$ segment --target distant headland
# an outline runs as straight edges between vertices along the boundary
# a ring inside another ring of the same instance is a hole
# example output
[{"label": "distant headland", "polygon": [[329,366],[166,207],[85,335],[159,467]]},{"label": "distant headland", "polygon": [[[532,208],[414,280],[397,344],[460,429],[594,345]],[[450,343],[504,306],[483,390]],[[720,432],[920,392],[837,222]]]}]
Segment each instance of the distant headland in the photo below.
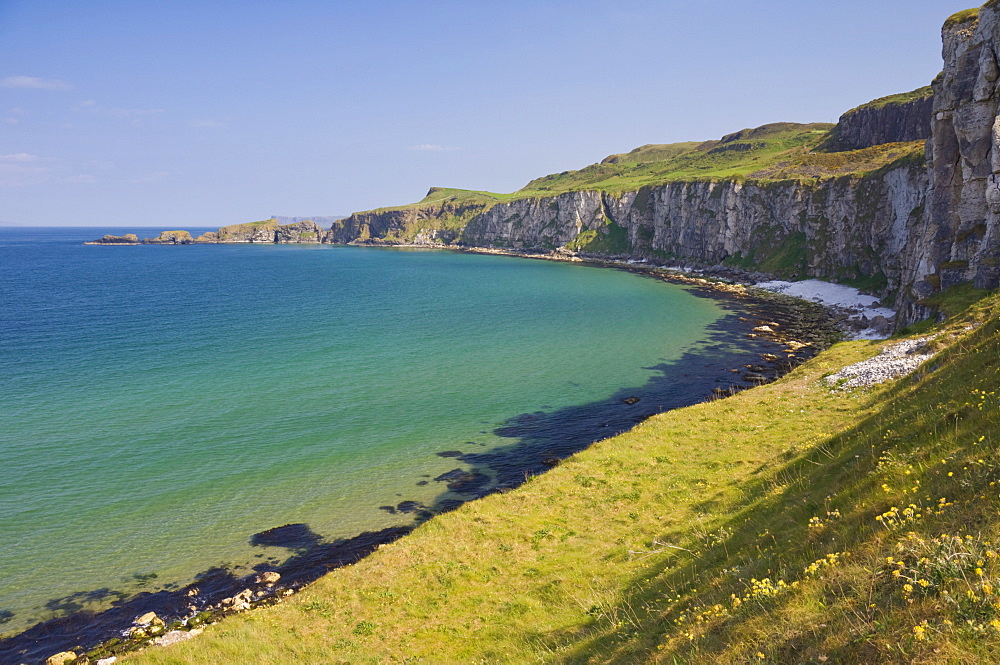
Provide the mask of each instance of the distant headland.
[{"label": "distant headland", "polygon": [[84,243],[90,245],[176,245],[199,244],[240,243],[322,243],[327,231],[313,220],[296,221],[283,225],[276,216],[262,221],[225,226],[213,232],[207,232],[195,237],[187,230],[164,231],[154,238],[145,238],[140,240],[136,234],[106,235],[97,240]]}]

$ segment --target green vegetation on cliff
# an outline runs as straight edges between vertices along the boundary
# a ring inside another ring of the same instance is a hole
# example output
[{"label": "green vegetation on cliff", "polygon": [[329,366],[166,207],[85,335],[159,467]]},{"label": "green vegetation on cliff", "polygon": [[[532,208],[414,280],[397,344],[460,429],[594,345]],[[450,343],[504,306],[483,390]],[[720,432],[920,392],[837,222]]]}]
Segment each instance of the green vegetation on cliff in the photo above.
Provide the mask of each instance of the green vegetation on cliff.
[{"label": "green vegetation on cliff", "polygon": [[[600,162],[581,169],[537,178],[518,191],[509,194],[435,187],[419,202],[358,213],[355,217],[398,212],[411,214],[399,229],[378,237],[385,242],[410,242],[420,230],[444,230],[458,232],[475,216],[499,204],[521,199],[537,199],[574,191],[598,191],[620,193],[678,181],[752,180],[756,181],[795,180],[864,175],[906,160],[923,160],[924,142],[893,143],[857,150],[827,152],[824,146],[832,144],[835,126],[828,124],[775,123],[752,129],[745,129],[713,141],[644,145],[629,152],[609,156]],[[922,90],[876,101],[871,104],[892,103],[923,94]],[[373,239],[370,230],[363,222],[356,236],[361,240]],[[584,237],[573,244],[584,251],[596,252]]]},{"label": "green vegetation on cliff", "polygon": [[849,115],[862,110],[875,109],[881,108],[892,105],[904,104],[932,96],[933,92],[932,86],[925,86],[912,91],[891,95],[879,98],[854,108],[842,115]]},{"label": "green vegetation on cliff", "polygon": [[[976,20],[978,20],[980,9],[981,8],[977,7],[957,12],[949,17],[944,23],[944,27],[948,28]],[[996,2],[992,0],[983,5],[987,7],[995,6]]]},{"label": "green vegetation on cliff", "polygon": [[[574,191],[599,191],[617,194],[630,191],[648,191],[649,187],[675,182],[742,180],[763,183],[774,181],[812,181],[834,177],[858,177],[909,161],[923,161],[925,142],[891,143],[858,150],[830,152],[825,148],[835,143],[836,126],[822,123],[802,124],[784,122],[742,130],[713,141],[645,145],[628,152],[610,156],[582,169],[549,175],[533,180],[516,192],[501,195],[493,192],[432,187],[423,199],[415,203],[356,213],[345,222],[339,242],[353,241],[399,243],[413,242],[421,232],[435,234],[434,240],[447,244],[461,238],[461,232],[471,220],[498,204],[524,199],[540,199]],[[593,254],[627,254],[630,244],[623,229],[598,231],[587,231],[567,245],[567,249]],[[922,91],[885,98],[900,101]],[[733,259],[737,264],[746,263],[746,256]]]},{"label": "green vegetation on cliff", "polygon": [[756,171],[777,164],[793,155],[806,154],[823,140],[833,126],[828,124],[775,123],[730,134],[717,141],[645,146],[624,154],[610,156],[599,163],[577,170],[542,177],[532,181],[517,193],[523,196],[551,195],[568,191],[595,190],[618,192],[635,190],[643,186],[682,180],[695,180],[748,177]]},{"label": "green vegetation on cliff", "polygon": [[277,606],[228,619],[192,641],[131,656],[126,662],[439,663],[717,663],[776,662],[899,663],[993,662],[1000,658],[1000,367],[1000,297],[991,295],[945,323],[932,343],[936,355],[911,376],[869,390],[833,391],[821,379],[847,364],[874,356],[882,343],[840,343],[777,382],[728,398],[658,415],[625,434],[599,442],[514,491],[493,495],[435,519],[355,565],[333,571],[312,587]]}]

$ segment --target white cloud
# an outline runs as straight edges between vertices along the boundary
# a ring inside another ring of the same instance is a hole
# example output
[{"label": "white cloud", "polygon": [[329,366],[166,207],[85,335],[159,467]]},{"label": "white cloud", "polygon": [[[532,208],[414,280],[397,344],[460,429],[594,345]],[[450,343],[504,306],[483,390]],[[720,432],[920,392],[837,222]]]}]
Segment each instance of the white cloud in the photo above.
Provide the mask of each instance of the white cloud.
[{"label": "white cloud", "polygon": [[4,119],[5,123],[9,124],[10,125],[14,125],[19,123],[19,119],[14,117],[5,117]]},{"label": "white cloud", "polygon": [[420,144],[411,146],[407,149],[414,151],[428,151],[433,152],[452,151],[459,150],[459,148],[435,144]]},{"label": "white cloud", "polygon": [[160,181],[168,175],[170,175],[166,172],[161,171],[137,176],[128,180],[128,182],[136,184],[142,184]]},{"label": "white cloud", "polygon": [[16,153],[12,154],[0,155],[0,162],[14,163],[37,162],[40,158],[36,155],[25,153]]},{"label": "white cloud", "polygon": [[192,127],[207,128],[222,128],[228,125],[224,122],[208,119],[198,119],[191,122]]},{"label": "white cloud", "polygon": [[20,75],[22,76],[10,76],[0,80],[0,86],[8,88],[42,89],[47,90],[67,90],[72,89],[72,86],[60,80],[54,79],[46,79]]}]

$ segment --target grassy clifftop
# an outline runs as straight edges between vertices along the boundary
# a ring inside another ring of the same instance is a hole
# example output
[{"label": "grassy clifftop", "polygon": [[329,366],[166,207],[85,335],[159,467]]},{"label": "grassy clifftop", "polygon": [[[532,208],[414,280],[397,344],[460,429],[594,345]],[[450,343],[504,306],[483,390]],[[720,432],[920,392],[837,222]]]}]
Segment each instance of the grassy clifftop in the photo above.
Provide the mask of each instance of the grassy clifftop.
[{"label": "grassy clifftop", "polygon": [[354,566],[333,571],[311,588],[280,605],[224,621],[190,642],[133,656],[127,662],[156,663],[202,662],[362,663],[693,662],[994,662],[1000,655],[1000,399],[1000,297],[994,294],[949,320],[933,343],[937,354],[912,376],[868,391],[832,391],[820,378],[877,352],[879,343],[857,342],[839,344],[775,383],[722,400],[655,416],[628,433],[598,443],[514,491],[488,497],[433,520]]},{"label": "grassy clifftop", "polygon": [[856,112],[864,110],[881,108],[892,105],[906,104],[921,99],[927,98],[933,96],[933,90],[932,86],[925,86],[912,91],[891,95],[879,98],[857,107],[846,112],[844,115],[849,115]]},{"label": "grassy clifftop", "polygon": [[[565,192],[587,190],[617,193],[636,190],[644,186],[680,181],[733,179],[765,180],[792,179],[862,175],[886,166],[900,159],[922,159],[924,142],[916,141],[834,153],[829,152],[823,147],[830,144],[835,125],[820,123],[774,123],[751,129],[745,129],[711,141],[645,145],[626,153],[611,155],[599,162],[583,168],[536,178],[521,189],[509,194],[435,187],[420,201],[409,205],[377,209],[373,212],[427,208],[445,203],[464,206],[477,205],[487,209],[495,204],[520,199],[554,196]],[[879,104],[886,100],[876,100],[870,104]]]}]

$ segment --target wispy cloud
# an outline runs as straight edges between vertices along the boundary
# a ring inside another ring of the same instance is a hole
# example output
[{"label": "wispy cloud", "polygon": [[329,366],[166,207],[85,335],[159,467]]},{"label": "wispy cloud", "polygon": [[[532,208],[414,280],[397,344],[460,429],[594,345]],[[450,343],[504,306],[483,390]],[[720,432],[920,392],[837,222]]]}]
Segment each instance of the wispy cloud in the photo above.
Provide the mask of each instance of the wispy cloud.
[{"label": "wispy cloud", "polygon": [[128,182],[135,184],[142,184],[156,182],[161,180],[169,175],[168,172],[160,171],[134,177],[129,179]]},{"label": "wispy cloud", "polygon": [[13,153],[11,154],[0,155],[0,187],[21,187],[44,182],[48,177],[48,168],[42,164],[42,160],[39,156],[27,153]]},{"label": "wispy cloud", "polygon": [[80,174],[65,178],[61,182],[73,184],[92,184],[97,182],[97,178],[95,176],[88,174]]},{"label": "wispy cloud", "polygon": [[144,126],[146,120],[164,113],[164,109],[142,109],[111,107],[103,107],[96,102],[96,100],[90,99],[82,102],[75,107],[75,110],[88,113],[99,116],[117,118],[127,120],[135,126]]},{"label": "wispy cloud", "polygon": [[409,146],[408,150],[416,151],[439,152],[460,150],[456,147],[447,146],[436,144],[419,144],[417,145]]},{"label": "wispy cloud", "polygon": [[11,76],[0,79],[0,87],[51,90],[66,90],[73,89],[71,85],[60,80],[56,79],[46,79],[20,75],[18,76]]},{"label": "wispy cloud", "polygon": [[218,121],[210,119],[198,119],[192,121],[191,124],[193,127],[204,128],[222,128],[228,125],[224,122]]},{"label": "wispy cloud", "polygon": [[4,122],[10,125],[14,125],[20,123],[20,116],[24,116],[28,113],[24,110],[18,107],[14,107],[9,110],[7,114],[4,118]]},{"label": "wispy cloud", "polygon": [[0,162],[13,163],[19,163],[36,162],[40,160],[39,156],[23,152],[21,153],[17,153],[2,155],[0,155]]}]

